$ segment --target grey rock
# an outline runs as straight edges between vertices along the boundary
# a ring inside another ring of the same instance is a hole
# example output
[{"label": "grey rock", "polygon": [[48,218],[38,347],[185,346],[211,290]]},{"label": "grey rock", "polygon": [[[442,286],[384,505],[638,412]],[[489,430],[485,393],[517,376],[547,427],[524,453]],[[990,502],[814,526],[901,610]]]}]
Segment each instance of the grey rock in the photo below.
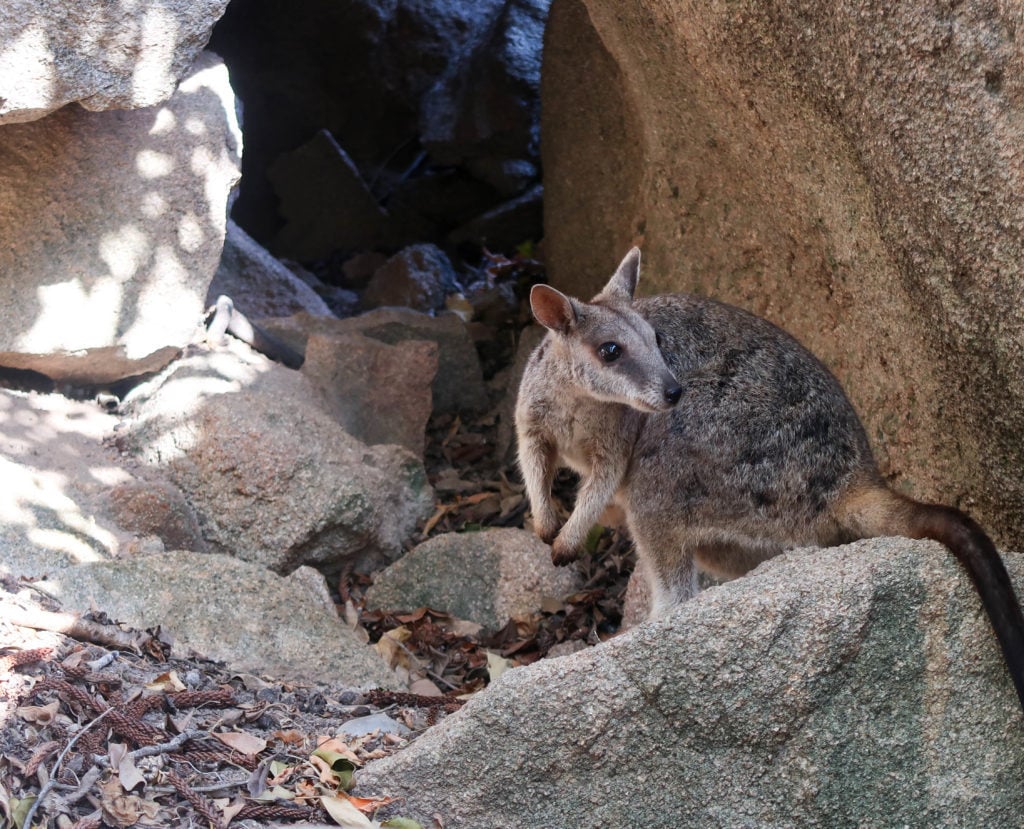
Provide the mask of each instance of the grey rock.
[{"label": "grey rock", "polygon": [[154,536],[160,539],[165,549],[204,552],[206,547],[197,518],[180,491],[165,482],[134,479],[115,485],[106,494],[110,512],[121,527],[143,536]]},{"label": "grey rock", "polygon": [[375,272],[386,263],[388,258],[383,254],[372,252],[362,252],[346,260],[341,267],[345,279],[345,283],[348,287],[361,290],[366,287]]},{"label": "grey rock", "polygon": [[371,194],[355,165],[328,130],[321,130],[304,145],[278,157],[268,169],[267,175],[280,201],[279,209],[286,222],[269,246],[275,253],[307,262],[325,257],[337,250],[356,250],[383,244],[391,238],[390,219]]},{"label": "grey rock", "polygon": [[0,9],[0,124],[35,120],[76,100],[86,110],[128,109],[153,106],[167,100],[205,45],[213,27],[227,5],[227,0],[169,0],[156,6],[148,4],[112,5],[101,0],[71,3],[30,0],[7,0]]},{"label": "grey rock", "polygon": [[146,109],[92,113],[72,106],[36,122],[3,126],[0,136],[0,225],[5,242],[0,248],[0,350],[43,353],[123,344],[129,358],[142,357],[165,346],[183,346],[194,337],[202,315],[204,297],[222,251],[228,195],[238,180],[241,143],[227,71],[216,55],[202,54],[166,105]]},{"label": "grey rock", "polygon": [[[578,823],[603,826],[688,827],[1015,826],[1023,809],[1024,735],[1018,701],[978,598],[948,552],[931,543],[878,538],[830,550],[795,550],[722,587],[708,590],[661,621],[646,624],[587,651],[508,671],[494,684],[399,754],[372,764],[357,775],[357,792],[403,798],[403,815],[428,822],[434,812],[461,829],[552,829]],[[1007,562],[1018,586],[1024,588],[1024,556],[1008,555]]]},{"label": "grey rock", "polygon": [[426,312],[443,309],[446,295],[459,289],[452,265],[445,253],[434,244],[418,244],[406,248],[392,257],[375,272],[363,292],[362,299],[364,307],[398,306]]},{"label": "grey rock", "polygon": [[454,313],[444,313],[433,316],[402,308],[381,308],[358,316],[342,320],[331,320],[302,314],[267,322],[266,328],[300,353],[305,353],[307,339],[313,334],[336,335],[359,333],[388,344],[395,344],[409,340],[424,340],[438,344],[438,367],[432,388],[434,412],[480,412],[488,403],[477,352],[464,322]]},{"label": "grey rock", "polygon": [[[361,642],[340,620],[326,597],[323,577],[314,572],[296,573],[284,578],[262,568],[224,555],[177,551],[123,560],[82,564],[54,573],[38,587],[60,601],[66,610],[85,613],[95,606],[128,625],[141,629],[159,627],[173,639],[174,653],[194,652],[226,663],[233,669],[288,679],[330,681],[365,687],[395,687],[396,679],[375,651]],[[310,589],[311,576],[320,583],[319,590]]]},{"label": "grey rock", "polygon": [[53,352],[45,354],[32,354],[21,352],[0,352],[0,373],[4,386],[22,391],[58,392],[74,399],[96,398],[98,394],[104,393],[120,399],[135,385],[159,373],[182,354],[182,349],[169,346],[142,357],[134,359],[128,358],[122,346],[105,346],[73,352]]},{"label": "grey rock", "polygon": [[435,160],[444,164],[460,163],[483,156],[516,161],[535,159],[538,153],[539,101],[541,47],[549,0],[514,0],[503,5],[484,35],[471,46],[472,51],[461,61],[455,63],[425,98],[421,118],[422,141]]},{"label": "grey rock", "polygon": [[311,288],[324,302],[333,315],[342,318],[350,316],[357,312],[359,307],[359,297],[356,292],[343,287],[326,283],[313,273],[294,260],[284,259],[280,261],[299,279]]},{"label": "grey rock", "polygon": [[550,549],[531,533],[517,529],[490,529],[476,532],[442,534],[422,543],[377,575],[366,595],[367,607],[394,610],[412,610],[426,605],[494,629],[502,627],[514,616],[538,611],[545,596],[561,599],[580,588],[579,575],[571,568],[557,568],[550,562]]},{"label": "grey rock", "polygon": [[455,245],[472,242],[493,251],[512,253],[524,242],[541,240],[543,234],[542,219],[543,197],[543,187],[539,184],[514,198],[491,209],[449,233],[447,239],[450,244]]},{"label": "grey rock", "polygon": [[1022,152],[1019,16],[1015,7],[973,0],[938,11],[930,0],[913,0],[886,8],[856,0],[817,4],[795,0],[741,0],[726,7],[646,0],[626,6],[614,0],[567,0],[552,5],[545,40],[543,139],[547,262],[553,285],[579,295],[592,295],[632,243],[644,245],[643,292],[686,290],[740,304],[789,330],[835,371],[863,416],[884,472],[916,498],[965,505],[1007,545],[1020,547],[1024,532],[1024,312],[1018,299],[1024,291],[1024,168]]},{"label": "grey rock", "polygon": [[196,543],[194,519],[182,497],[165,479],[125,463],[116,448],[118,417],[100,409],[95,403],[70,400],[59,394],[25,394],[0,389],[0,574],[33,580],[73,564],[163,550],[173,542]]},{"label": "grey rock", "polygon": [[349,435],[320,406],[316,390],[304,375],[269,362],[234,341],[215,353],[198,352],[179,362],[159,386],[140,389],[122,433],[122,445],[142,462],[162,472],[182,490],[197,515],[209,547],[285,574],[304,563],[332,570],[344,565],[368,570],[395,559],[417,525],[434,506],[421,460],[398,446],[367,446]]},{"label": "grey rock", "polygon": [[431,413],[431,389],[438,365],[438,347],[433,341],[407,340],[390,345],[357,333],[333,335],[313,334],[308,338],[302,372],[319,391],[326,409],[342,426],[348,434],[369,445],[397,443],[421,458],[425,449],[426,425]]},{"label": "grey rock", "polygon": [[253,321],[269,317],[281,317],[303,312],[323,316],[332,316],[332,312],[318,293],[254,240],[234,222],[229,219],[222,257],[206,296],[206,306],[212,305],[220,294],[228,295],[236,307]]}]

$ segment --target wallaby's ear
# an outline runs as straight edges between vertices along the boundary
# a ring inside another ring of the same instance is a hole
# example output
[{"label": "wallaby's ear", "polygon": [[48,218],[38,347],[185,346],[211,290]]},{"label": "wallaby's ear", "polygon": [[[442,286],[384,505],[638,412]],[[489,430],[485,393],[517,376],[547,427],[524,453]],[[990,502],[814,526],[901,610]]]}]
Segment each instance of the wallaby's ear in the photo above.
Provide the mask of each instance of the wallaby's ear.
[{"label": "wallaby's ear", "polygon": [[533,313],[538,322],[547,328],[565,335],[575,323],[577,317],[570,298],[550,286],[543,284],[537,284],[532,287],[530,295],[530,302]]},{"label": "wallaby's ear", "polygon": [[633,247],[626,255],[619,265],[615,273],[598,296],[598,298],[615,299],[631,302],[638,282],[641,253],[639,247]]}]

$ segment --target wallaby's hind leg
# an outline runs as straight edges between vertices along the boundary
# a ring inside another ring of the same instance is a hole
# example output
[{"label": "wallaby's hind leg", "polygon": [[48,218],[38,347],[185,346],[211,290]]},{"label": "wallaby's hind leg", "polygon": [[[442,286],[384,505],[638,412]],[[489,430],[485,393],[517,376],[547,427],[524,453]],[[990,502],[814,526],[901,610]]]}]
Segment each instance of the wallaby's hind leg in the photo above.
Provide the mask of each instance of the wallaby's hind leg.
[{"label": "wallaby's hind leg", "polygon": [[649,586],[650,602],[649,619],[657,618],[696,595],[698,591],[697,570],[693,557],[687,549],[683,541],[677,534],[665,532],[662,524],[650,527],[635,521],[630,523],[630,530],[639,560],[644,563],[644,571]]}]

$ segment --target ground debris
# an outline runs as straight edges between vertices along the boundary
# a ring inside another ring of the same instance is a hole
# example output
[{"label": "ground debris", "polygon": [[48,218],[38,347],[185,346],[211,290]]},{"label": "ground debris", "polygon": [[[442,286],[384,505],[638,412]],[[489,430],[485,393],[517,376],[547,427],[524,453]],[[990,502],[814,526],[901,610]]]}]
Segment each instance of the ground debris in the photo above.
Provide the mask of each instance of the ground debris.
[{"label": "ground debris", "polygon": [[[297,822],[330,823],[324,803],[343,796],[354,768],[398,750],[429,724],[408,719],[408,735],[369,733],[341,744],[338,737],[345,723],[384,707],[360,691],[340,686],[287,683],[230,673],[222,665],[197,658],[157,660],[152,654],[114,651],[101,644],[78,642],[64,635],[12,624],[13,610],[32,605],[31,590],[8,581],[0,585],[0,639],[8,646],[0,652],[0,826],[24,827],[29,814],[34,827],[156,826],[173,828],[194,826],[251,827]],[[344,762],[322,770],[314,754],[324,745],[344,755]]]}]

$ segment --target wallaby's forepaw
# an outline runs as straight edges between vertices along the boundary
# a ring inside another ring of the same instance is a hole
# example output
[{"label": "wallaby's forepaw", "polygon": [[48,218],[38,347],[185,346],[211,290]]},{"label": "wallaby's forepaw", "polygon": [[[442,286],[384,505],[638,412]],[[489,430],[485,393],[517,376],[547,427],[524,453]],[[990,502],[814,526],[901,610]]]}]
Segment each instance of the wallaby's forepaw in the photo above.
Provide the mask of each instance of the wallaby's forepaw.
[{"label": "wallaby's forepaw", "polygon": [[557,519],[553,515],[551,521],[545,521],[534,515],[533,522],[533,529],[537,536],[546,544],[552,545],[555,541],[558,535],[560,529],[560,525]]},{"label": "wallaby's forepaw", "polygon": [[552,544],[552,561],[555,566],[566,566],[578,559],[580,550],[562,543],[561,538],[556,538]]}]

